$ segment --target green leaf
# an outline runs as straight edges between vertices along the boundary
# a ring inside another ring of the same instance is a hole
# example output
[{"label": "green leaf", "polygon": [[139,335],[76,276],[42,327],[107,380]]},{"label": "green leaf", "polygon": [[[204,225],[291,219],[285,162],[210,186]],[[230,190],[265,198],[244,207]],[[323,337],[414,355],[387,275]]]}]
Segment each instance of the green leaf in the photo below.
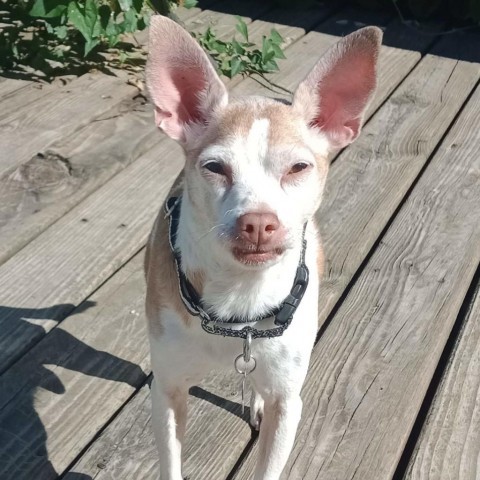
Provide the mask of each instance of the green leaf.
[{"label": "green leaf", "polygon": [[244,70],[244,65],[242,59],[238,57],[234,57],[231,62],[231,75],[232,77],[236,75]]},{"label": "green leaf", "polygon": [[121,32],[121,29],[119,25],[115,23],[114,19],[111,16],[105,30],[105,35],[107,36],[108,42],[111,47],[115,46],[118,42],[118,39]]},{"label": "green leaf", "polygon": [[68,32],[68,28],[66,25],[62,25],[54,28],[54,33],[57,38],[61,40],[64,40],[67,36]]},{"label": "green leaf", "polygon": [[273,29],[271,31],[270,39],[272,43],[276,45],[280,45],[284,41],[282,36],[281,36],[277,30]]},{"label": "green leaf", "polygon": [[271,52],[271,41],[264,36],[262,38],[262,53],[261,51],[262,59],[263,61],[267,61],[266,59],[269,52]]},{"label": "green leaf", "polygon": [[248,43],[249,38],[248,37],[248,29],[246,24],[240,16],[236,16],[238,23],[236,24],[236,28],[239,32],[245,39]]},{"label": "green leaf", "polygon": [[84,52],[84,56],[86,57],[94,47],[98,45],[100,41],[98,38],[94,38],[92,39],[87,41],[85,45]]},{"label": "green leaf", "polygon": [[137,17],[135,11],[131,9],[124,13],[124,20],[122,24],[124,28],[124,32],[135,32],[137,29]]},{"label": "green leaf", "polygon": [[245,54],[245,50],[243,47],[237,40],[233,39],[232,40],[232,45],[234,52],[240,55],[244,55]]},{"label": "green leaf", "polygon": [[274,53],[276,58],[282,59],[286,59],[286,57],[284,53],[281,48],[277,45],[276,44],[272,44],[271,46],[272,50]]},{"label": "green leaf", "polygon": [[61,16],[67,9],[68,1],[50,0],[35,0],[35,1],[29,13],[31,16],[45,18],[52,18]]},{"label": "green leaf", "polygon": [[219,53],[226,53],[227,51],[227,46],[224,42],[216,40],[212,40],[208,45],[209,49],[215,51]]},{"label": "green leaf", "polygon": [[85,57],[99,42],[98,38],[101,33],[101,21],[95,0],[86,0],[84,8],[75,1],[71,1],[68,7],[68,19],[72,24],[82,35],[86,39],[85,52]]},{"label": "green leaf", "polygon": [[278,71],[279,69],[278,65],[275,60],[271,60],[267,62],[266,62],[264,66],[267,73],[270,72]]},{"label": "green leaf", "polygon": [[269,50],[266,55],[263,57],[263,61],[266,63],[270,62],[271,61],[275,58],[275,52],[273,50]]},{"label": "green leaf", "polygon": [[131,9],[132,5],[132,0],[118,0],[118,3],[122,11],[125,12]]},{"label": "green leaf", "polygon": [[197,0],[184,0],[183,2],[183,6],[187,9],[188,9],[192,8],[196,6],[198,2]]}]

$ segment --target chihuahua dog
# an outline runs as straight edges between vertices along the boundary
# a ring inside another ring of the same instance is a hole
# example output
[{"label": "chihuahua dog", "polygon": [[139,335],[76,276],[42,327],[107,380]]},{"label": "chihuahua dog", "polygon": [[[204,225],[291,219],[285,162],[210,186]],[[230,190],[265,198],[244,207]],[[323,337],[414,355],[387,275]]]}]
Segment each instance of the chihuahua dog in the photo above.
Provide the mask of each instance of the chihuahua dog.
[{"label": "chihuahua dog", "polygon": [[210,370],[235,370],[250,376],[252,387],[250,415],[252,425],[259,430],[259,455],[254,480],[278,480],[291,452],[302,409],[301,393],[317,331],[319,277],[323,262],[320,239],[313,217],[320,204],[328,169],[328,154],[351,143],[359,135],[365,111],[376,87],[376,66],[383,32],[375,27],[363,28],[337,41],[296,88],[291,102],[258,96],[230,99],[208,56],[185,30],[164,16],[154,16],[151,20],[146,80],[155,110],[155,124],[183,147],[186,159],[184,169],[172,188],[166,210],[160,212],[148,241],[145,263],[147,287],[146,305],[154,380],[151,387],[153,427],[160,457],[160,480],[182,480],[181,456],[186,422],[188,388],[200,381]]}]

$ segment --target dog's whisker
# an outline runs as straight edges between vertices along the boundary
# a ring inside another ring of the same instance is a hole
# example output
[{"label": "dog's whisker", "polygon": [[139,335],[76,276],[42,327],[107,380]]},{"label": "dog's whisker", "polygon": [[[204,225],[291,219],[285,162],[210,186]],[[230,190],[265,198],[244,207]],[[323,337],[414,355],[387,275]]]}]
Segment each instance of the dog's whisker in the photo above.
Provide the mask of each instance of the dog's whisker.
[{"label": "dog's whisker", "polygon": [[[217,228],[219,228],[223,226],[225,226],[227,225],[222,223],[220,224],[215,225],[206,232],[198,237],[197,240],[198,241],[202,240],[211,233]],[[221,234],[220,235],[221,237]]]}]

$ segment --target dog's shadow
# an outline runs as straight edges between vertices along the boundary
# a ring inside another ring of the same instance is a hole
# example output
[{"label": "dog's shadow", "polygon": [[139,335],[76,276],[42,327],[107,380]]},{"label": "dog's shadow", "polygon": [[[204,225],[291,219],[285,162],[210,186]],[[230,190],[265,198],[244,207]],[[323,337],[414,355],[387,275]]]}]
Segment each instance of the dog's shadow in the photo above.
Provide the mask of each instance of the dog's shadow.
[{"label": "dog's shadow", "polygon": [[[65,387],[54,372],[56,366],[82,373],[86,375],[129,384],[137,389],[147,376],[139,366],[103,351],[96,350],[78,339],[63,329],[55,328],[47,335],[48,345],[40,342],[21,359],[2,374],[0,380],[0,479],[6,480],[56,479],[59,475],[50,461],[47,448],[47,432],[35,408],[35,395],[38,389],[44,389],[59,395],[65,393]],[[19,332],[27,338],[37,338],[44,335],[44,328],[31,322],[32,319],[52,319],[51,311],[73,311],[74,305],[63,304],[41,309],[24,309],[5,306],[0,306],[0,316],[12,322],[19,322]],[[95,302],[84,302],[73,314],[94,307]],[[80,480],[92,480],[88,474],[69,474],[69,478]]]}]

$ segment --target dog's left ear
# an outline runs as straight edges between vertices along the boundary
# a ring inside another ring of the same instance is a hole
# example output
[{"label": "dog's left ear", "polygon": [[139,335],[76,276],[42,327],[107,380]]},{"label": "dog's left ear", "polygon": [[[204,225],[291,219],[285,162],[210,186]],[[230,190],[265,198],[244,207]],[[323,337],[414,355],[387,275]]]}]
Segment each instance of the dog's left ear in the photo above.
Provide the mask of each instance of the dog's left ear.
[{"label": "dog's left ear", "polygon": [[330,48],[298,87],[294,94],[293,107],[301,112],[307,123],[320,129],[328,138],[331,148],[341,148],[353,142],[359,135],[365,112],[376,86],[376,66],[382,38],[382,31],[376,27],[365,27],[343,38]]},{"label": "dog's left ear", "polygon": [[155,123],[170,137],[182,143],[187,143],[187,130],[194,124],[206,124],[215,108],[224,105],[228,102],[227,91],[207,55],[189,33],[173,21],[160,15],[155,15],[151,17],[149,30],[149,52],[146,71],[147,86],[155,106]]}]

